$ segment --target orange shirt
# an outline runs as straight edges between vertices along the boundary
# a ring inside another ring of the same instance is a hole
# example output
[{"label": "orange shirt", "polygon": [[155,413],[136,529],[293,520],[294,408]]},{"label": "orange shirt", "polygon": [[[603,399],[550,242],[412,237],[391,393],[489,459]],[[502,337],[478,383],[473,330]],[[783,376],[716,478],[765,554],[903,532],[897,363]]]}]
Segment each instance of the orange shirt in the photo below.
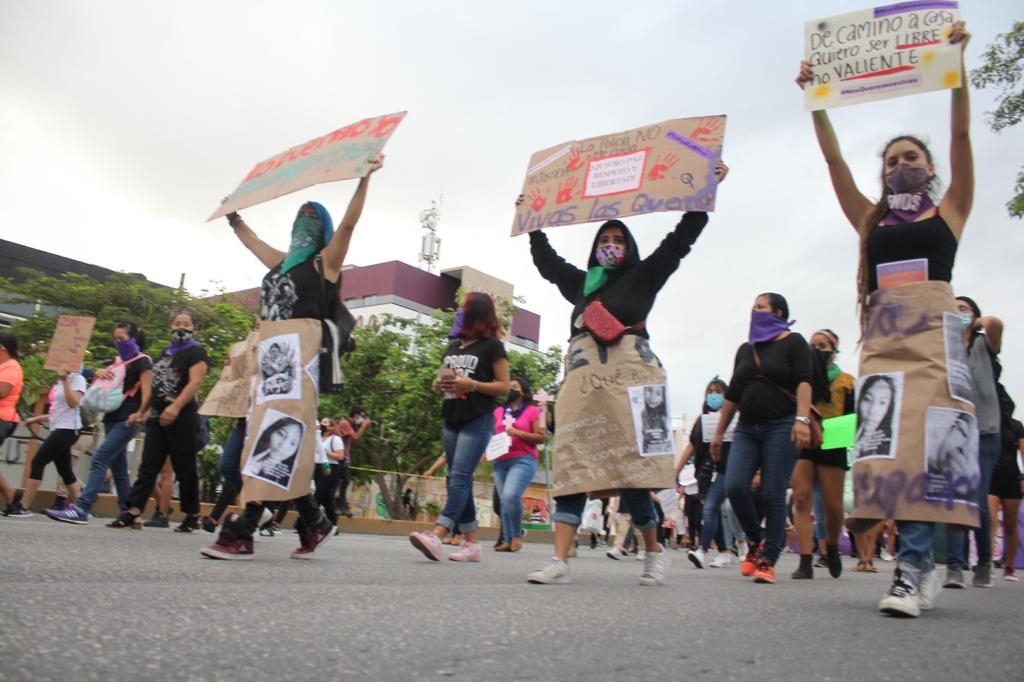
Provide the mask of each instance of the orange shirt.
[{"label": "orange shirt", "polygon": [[17,361],[13,359],[0,363],[0,383],[10,384],[13,388],[6,396],[0,399],[0,420],[15,422],[19,421],[16,407],[24,385],[22,369]]}]

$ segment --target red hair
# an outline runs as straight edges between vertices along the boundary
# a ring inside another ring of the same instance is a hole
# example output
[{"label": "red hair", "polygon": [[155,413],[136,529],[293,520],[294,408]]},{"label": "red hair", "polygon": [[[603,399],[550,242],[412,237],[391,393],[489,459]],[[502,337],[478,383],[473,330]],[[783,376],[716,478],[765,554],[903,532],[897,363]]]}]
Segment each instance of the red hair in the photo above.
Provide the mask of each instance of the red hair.
[{"label": "red hair", "polygon": [[464,297],[460,306],[464,312],[462,324],[458,332],[458,338],[481,338],[500,337],[504,335],[504,328],[498,319],[493,299],[490,295],[480,292],[467,292]]}]

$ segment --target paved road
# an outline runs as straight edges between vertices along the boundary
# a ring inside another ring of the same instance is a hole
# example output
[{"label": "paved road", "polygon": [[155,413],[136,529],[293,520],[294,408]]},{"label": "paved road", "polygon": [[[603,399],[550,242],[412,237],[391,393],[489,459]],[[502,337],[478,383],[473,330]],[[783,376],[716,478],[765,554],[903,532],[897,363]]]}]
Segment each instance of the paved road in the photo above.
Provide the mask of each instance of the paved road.
[{"label": "paved road", "polygon": [[[969,589],[941,594],[937,609],[914,621],[880,617],[874,609],[891,576],[848,573],[834,581],[820,571],[815,581],[755,585],[733,569],[698,571],[677,551],[666,586],[639,588],[640,562],[608,560],[601,551],[582,549],[569,586],[528,586],[523,576],[549,557],[549,547],[529,544],[518,554],[486,554],[483,564],[429,563],[402,538],[352,534],[334,538],[311,562],[288,559],[298,540],[294,534],[259,541],[253,562],[219,562],[199,558],[198,549],[213,537],[202,532],[183,536],[167,530],[113,530],[96,521],[82,528],[38,518],[0,521],[0,681],[89,680],[633,680],[654,678],[708,680],[900,680],[1022,679],[1019,650],[1024,639],[1024,585],[998,581],[994,589]],[[788,575],[796,563],[792,555],[782,558],[780,575]]]}]

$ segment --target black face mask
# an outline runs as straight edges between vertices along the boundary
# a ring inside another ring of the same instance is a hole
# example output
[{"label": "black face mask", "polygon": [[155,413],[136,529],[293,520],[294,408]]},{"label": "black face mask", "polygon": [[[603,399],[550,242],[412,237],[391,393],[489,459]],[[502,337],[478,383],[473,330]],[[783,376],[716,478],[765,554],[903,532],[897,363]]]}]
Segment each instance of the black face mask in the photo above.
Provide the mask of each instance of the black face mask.
[{"label": "black face mask", "polygon": [[520,391],[515,389],[511,389],[508,394],[508,402],[510,403],[514,402],[519,399],[522,395]]},{"label": "black face mask", "polygon": [[826,366],[830,363],[834,355],[831,351],[814,348],[813,351],[815,355],[817,360],[822,363]]}]

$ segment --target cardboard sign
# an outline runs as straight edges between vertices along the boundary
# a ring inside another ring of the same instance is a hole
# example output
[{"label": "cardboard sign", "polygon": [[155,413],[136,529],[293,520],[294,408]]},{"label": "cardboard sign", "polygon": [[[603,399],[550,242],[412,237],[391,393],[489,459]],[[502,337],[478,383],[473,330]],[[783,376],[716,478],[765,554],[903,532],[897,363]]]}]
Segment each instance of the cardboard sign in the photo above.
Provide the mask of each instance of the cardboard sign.
[{"label": "cardboard sign", "polygon": [[638,440],[629,393],[629,387],[662,386],[667,383],[664,369],[643,338],[636,336],[636,343],[621,343],[601,349],[588,333],[573,338],[565,357],[571,359],[555,405],[555,429],[551,493],[555,497],[588,491],[591,497],[601,497],[623,488],[661,489],[674,487],[674,458],[670,456],[643,456]]},{"label": "cardboard sign", "polygon": [[805,58],[812,66],[814,77],[805,87],[805,110],[810,111],[880,100],[924,92],[961,87],[960,45],[948,43],[952,25],[959,20],[958,3],[950,0],[920,0],[883,6],[805,23]]},{"label": "cardboard sign", "polygon": [[229,361],[222,370],[217,382],[205,399],[199,410],[201,415],[241,418],[246,417],[250,401],[250,382],[256,371],[256,353],[258,341],[258,332],[252,332],[245,340],[232,345],[228,352]]},{"label": "cardboard sign", "polygon": [[856,442],[853,452],[854,507],[846,524],[857,533],[882,519],[913,520],[977,527],[979,518],[980,469],[978,465],[978,432],[972,405],[951,395],[944,335],[944,313],[956,311],[952,289],[947,282],[931,281],[923,283],[880,289],[871,294],[868,323],[864,334],[856,396],[857,416]]},{"label": "cardboard sign", "polygon": [[226,201],[210,216],[209,221],[227,214],[316,184],[366,176],[369,171],[368,160],[382,149],[405,115],[405,111],[363,120],[291,148],[256,164]]},{"label": "cardboard sign", "polygon": [[80,371],[96,319],[92,317],[63,315],[58,318],[57,323],[43,369],[70,372]]},{"label": "cardboard sign", "polygon": [[714,173],[716,163],[721,157],[726,121],[725,115],[670,120],[636,129],[562,144],[537,152],[531,157],[522,191],[526,199],[517,209],[511,232],[513,236],[549,227],[600,221],[659,211],[714,211],[717,186]]},{"label": "cardboard sign", "polygon": [[317,429],[319,355],[322,333],[320,322],[311,318],[283,321],[262,321],[259,331],[254,394],[241,461],[244,485],[241,492],[242,502],[257,501],[292,500],[307,494],[310,490],[319,436]]},{"label": "cardboard sign", "polygon": [[485,451],[485,459],[488,461],[493,461],[507,454],[510,450],[511,440],[507,432],[501,431],[492,436]]},{"label": "cardboard sign", "polygon": [[[701,415],[702,442],[710,443],[717,431],[721,416],[721,412],[712,412]],[[735,432],[738,422],[739,415],[735,414],[732,420],[727,427],[723,435],[723,442],[732,442],[734,438]]]}]

